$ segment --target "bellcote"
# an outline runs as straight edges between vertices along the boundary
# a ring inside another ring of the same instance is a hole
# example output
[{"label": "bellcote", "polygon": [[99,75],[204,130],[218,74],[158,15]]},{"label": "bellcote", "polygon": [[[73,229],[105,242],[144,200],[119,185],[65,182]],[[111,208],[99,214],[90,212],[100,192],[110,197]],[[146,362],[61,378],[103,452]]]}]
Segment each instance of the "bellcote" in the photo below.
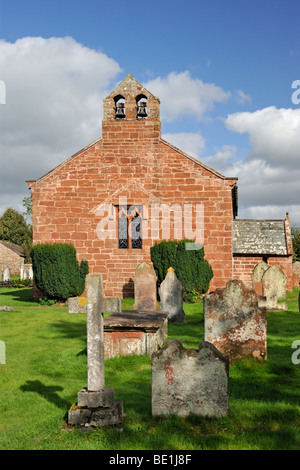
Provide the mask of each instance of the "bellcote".
[{"label": "bellcote", "polygon": [[130,74],[128,74],[126,78],[105,98],[103,100],[103,122],[111,122],[144,121],[159,121],[160,102],[158,98],[153,95]]}]

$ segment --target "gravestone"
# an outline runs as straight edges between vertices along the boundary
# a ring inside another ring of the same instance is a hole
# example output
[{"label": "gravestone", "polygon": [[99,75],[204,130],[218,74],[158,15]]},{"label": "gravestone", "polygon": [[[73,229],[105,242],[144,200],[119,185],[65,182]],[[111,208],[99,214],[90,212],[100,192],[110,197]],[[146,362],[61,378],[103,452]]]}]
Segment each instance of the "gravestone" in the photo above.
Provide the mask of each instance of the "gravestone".
[{"label": "gravestone", "polygon": [[181,342],[172,340],[161,350],[152,354],[152,416],[164,416],[174,414],[181,416],[187,416],[191,414],[200,416],[219,417],[227,415],[229,398],[228,386],[229,380],[229,359],[210,343],[204,341],[199,345],[199,349],[184,349]]},{"label": "gravestone", "polygon": [[141,311],[157,311],[157,285],[156,287],[157,277],[153,267],[149,263],[143,262],[135,269],[134,280],[134,295],[135,299],[134,310]]},{"label": "gravestone", "polygon": [[32,266],[33,265],[29,266],[28,271],[28,278],[31,280],[33,280],[33,270]]},{"label": "gravestone", "polygon": [[262,296],[262,278],[265,272],[269,267],[264,261],[260,261],[254,268],[252,274],[252,286],[256,293],[260,296]]},{"label": "gravestone", "polygon": [[10,281],[11,273],[10,269],[7,266],[4,270],[3,275],[3,281]]},{"label": "gravestone", "polygon": [[236,280],[232,280],[227,283],[225,288],[220,288],[204,297],[204,327],[205,341],[211,342],[217,348],[232,360],[244,357],[252,357],[262,360],[267,358],[267,322],[266,309],[258,307],[258,302],[259,298],[254,290],[246,288],[242,281]]},{"label": "gravestone", "polygon": [[32,265],[26,264],[28,265],[21,265],[20,272],[20,279],[23,280],[27,279],[32,280],[33,280],[33,272]]},{"label": "gravestone", "polygon": [[114,389],[110,387],[105,387],[104,360],[104,342],[103,319],[103,295],[102,276],[89,274],[86,277],[87,307],[86,305],[87,325],[87,348],[88,378],[88,386],[78,392],[78,400],[77,404],[72,406],[68,413],[68,424],[89,427],[99,427],[111,425],[120,425],[123,420],[123,402],[114,400]]},{"label": "gravestone", "polygon": [[282,270],[278,266],[274,265],[268,268],[265,272],[262,279],[262,293],[266,300],[260,304],[263,306],[265,306],[267,310],[287,310],[287,303],[278,303],[278,300],[286,299],[286,288],[287,280],[286,276]]},{"label": "gravestone", "polygon": [[300,278],[300,261],[297,261],[292,264],[293,276],[293,287],[299,288]]},{"label": "gravestone", "polygon": [[159,290],[160,302],[160,306],[161,310],[169,312],[168,317],[168,322],[185,323],[186,321],[185,314],[183,308],[183,289],[182,285],[178,279],[173,268],[169,268],[166,276],[164,280],[161,284]]},{"label": "gravestone", "polygon": [[[73,314],[82,313],[86,314],[87,302],[87,297],[72,297],[68,299],[68,313]],[[122,310],[121,299],[120,297],[102,297],[103,313],[121,313]]]},{"label": "gravestone", "polygon": [[23,280],[25,280],[29,279],[29,272],[27,268],[26,267],[23,271]]}]

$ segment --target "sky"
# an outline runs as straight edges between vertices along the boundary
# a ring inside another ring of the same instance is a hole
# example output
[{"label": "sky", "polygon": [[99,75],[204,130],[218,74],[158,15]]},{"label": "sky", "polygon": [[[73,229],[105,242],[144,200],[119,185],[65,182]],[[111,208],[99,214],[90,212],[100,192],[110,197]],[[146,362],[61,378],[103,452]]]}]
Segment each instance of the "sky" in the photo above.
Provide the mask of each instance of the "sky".
[{"label": "sky", "polygon": [[30,194],[25,180],[38,178],[101,136],[102,100],[130,73],[161,101],[162,138],[226,176],[238,178],[239,218],[264,219],[284,219],[288,210],[292,227],[300,227],[300,36],[299,32],[300,0],[86,0],[0,0],[0,217],[9,206],[24,212],[23,198]]}]

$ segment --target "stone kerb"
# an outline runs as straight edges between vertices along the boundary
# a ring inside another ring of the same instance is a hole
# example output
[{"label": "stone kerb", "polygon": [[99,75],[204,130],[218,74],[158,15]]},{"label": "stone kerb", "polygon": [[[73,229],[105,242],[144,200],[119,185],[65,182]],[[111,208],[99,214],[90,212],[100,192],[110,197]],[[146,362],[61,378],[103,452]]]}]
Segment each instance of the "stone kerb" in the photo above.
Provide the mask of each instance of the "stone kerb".
[{"label": "stone kerb", "polygon": [[287,303],[278,303],[278,300],[286,299],[286,290],[287,280],[286,276],[282,270],[278,266],[274,265],[268,268],[265,272],[262,279],[262,293],[266,300],[260,304],[263,306],[265,306],[267,310],[287,310]]},{"label": "stone kerb", "polygon": [[252,357],[261,360],[267,359],[267,322],[266,309],[258,306],[259,298],[254,290],[246,288],[242,281],[237,280],[233,280],[228,282],[225,288],[220,288],[204,297],[204,328],[205,340],[215,345],[220,351],[229,356],[230,360],[233,360],[244,357]]},{"label": "stone kerb", "polygon": [[180,341],[172,340],[161,350],[152,354],[152,416],[164,416],[174,414],[181,416],[187,416],[191,414],[200,416],[217,417],[226,416],[228,412],[229,393],[228,389],[229,377],[229,362],[228,357],[224,355],[211,344],[205,341],[199,344],[199,349],[184,349]]},{"label": "stone kerb", "polygon": [[173,268],[169,268],[166,276],[164,280],[161,284],[159,290],[160,302],[160,306],[161,310],[169,312],[168,315],[168,321],[178,323],[185,323],[186,321],[185,314],[183,308],[183,294],[184,290],[181,283],[178,279]]}]

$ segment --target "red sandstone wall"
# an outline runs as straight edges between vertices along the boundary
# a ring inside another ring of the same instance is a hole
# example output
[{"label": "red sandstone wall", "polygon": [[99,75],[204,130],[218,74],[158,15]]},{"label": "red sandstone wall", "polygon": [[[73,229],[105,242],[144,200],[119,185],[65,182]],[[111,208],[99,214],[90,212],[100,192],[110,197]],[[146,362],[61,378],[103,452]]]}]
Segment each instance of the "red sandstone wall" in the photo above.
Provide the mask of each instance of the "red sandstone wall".
[{"label": "red sandstone wall", "polygon": [[[39,182],[32,185],[33,199],[33,211],[34,243],[50,241],[55,242],[71,242],[75,245],[79,258],[87,258],[92,273],[99,273],[103,275],[105,295],[120,295],[132,293],[132,278],[136,266],[143,261],[150,261],[150,246],[154,243],[153,239],[143,240],[143,250],[119,250],[117,239],[100,240],[96,235],[97,226],[103,217],[108,217],[104,211],[101,218],[97,213],[97,208],[105,200],[108,204],[119,205],[119,195],[126,195],[128,204],[140,204],[150,207],[152,203],[161,204],[201,204],[205,205],[204,216],[205,230],[204,235],[205,253],[214,270],[214,278],[211,284],[212,288],[223,286],[232,278],[232,209],[231,188],[235,181],[222,179],[158,140],[159,130],[142,122],[127,125],[111,123],[104,125],[103,140],[97,142],[81,154],[75,157]],[[174,222],[171,226],[170,238],[174,238]]]},{"label": "red sandstone wall", "polygon": [[[247,287],[252,287],[252,274],[254,267],[264,258],[257,256],[233,256],[233,278],[238,279],[244,282]],[[280,267],[285,273],[287,277],[287,290],[292,292],[293,288],[292,261],[292,256],[279,256],[277,257],[269,257],[267,263],[269,266],[276,265]]]},{"label": "red sandstone wall", "polygon": [[[147,239],[143,239],[143,248],[139,250],[119,250],[116,234],[113,238],[100,239],[96,233],[102,219],[108,216],[107,212],[99,213],[99,206],[103,203],[119,206],[119,196],[127,196],[127,205],[140,204],[149,209],[147,216],[143,222],[143,234],[147,225],[153,222],[152,204],[180,205],[183,211],[185,204],[204,205],[204,242],[206,257],[212,265],[214,277],[211,283],[211,289],[224,286],[232,277],[232,206],[231,189],[237,180],[224,178],[184,154],[160,139],[159,101],[129,75],[104,101],[104,113],[102,129],[102,138],[97,141],[36,182],[30,184],[33,195],[33,242],[71,242],[75,245],[79,259],[84,258],[88,260],[91,273],[103,274],[104,293],[108,296],[121,296],[133,293],[133,275],[136,268],[142,261],[150,262],[150,248],[155,241],[164,238],[185,238],[186,234],[182,231],[180,237],[174,230],[174,220],[171,215],[170,232],[169,237],[164,237],[161,215],[159,229]],[[148,119],[137,121],[135,97],[142,93],[148,97]],[[114,97],[120,94],[126,99],[126,120],[115,120]],[[116,221],[109,220],[106,229],[113,231],[116,227]],[[196,228],[195,212],[194,210],[192,230]]]}]

